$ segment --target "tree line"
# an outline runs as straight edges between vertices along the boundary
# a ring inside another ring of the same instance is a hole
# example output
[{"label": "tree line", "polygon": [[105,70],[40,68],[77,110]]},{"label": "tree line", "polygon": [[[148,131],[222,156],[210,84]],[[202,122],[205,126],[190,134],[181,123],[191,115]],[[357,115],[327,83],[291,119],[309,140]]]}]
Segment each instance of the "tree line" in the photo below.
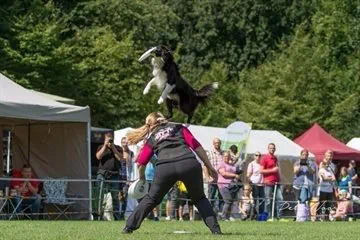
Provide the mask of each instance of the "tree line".
[{"label": "tree line", "polygon": [[[311,126],[313,122],[318,122],[334,135],[344,141],[360,135],[360,76],[360,2],[355,0],[279,0],[204,0],[200,1],[174,0],[27,0],[17,1],[5,0],[0,2],[0,71],[25,87],[75,99],[77,105],[90,105],[93,126],[117,128],[141,125],[145,116],[151,111],[166,111],[165,105],[157,105],[158,92],[155,88],[146,96],[142,96],[142,90],[151,78],[150,63],[140,64],[137,60],[142,53],[154,45],[165,44],[171,48],[183,77],[196,88],[213,81],[220,82],[220,88],[208,103],[197,111],[194,118],[194,124],[224,127],[236,120],[252,122],[255,129],[275,129],[292,138]],[[174,117],[174,121],[184,121],[186,116],[177,112]]]}]

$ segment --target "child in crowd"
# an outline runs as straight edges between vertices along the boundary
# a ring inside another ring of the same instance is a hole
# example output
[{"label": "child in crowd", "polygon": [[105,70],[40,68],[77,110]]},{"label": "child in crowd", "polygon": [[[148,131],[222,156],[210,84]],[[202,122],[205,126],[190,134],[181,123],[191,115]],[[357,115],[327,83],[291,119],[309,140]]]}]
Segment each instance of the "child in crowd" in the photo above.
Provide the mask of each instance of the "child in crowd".
[{"label": "child in crowd", "polygon": [[244,220],[248,219],[252,214],[252,210],[254,205],[254,201],[252,195],[252,189],[250,185],[249,184],[245,184],[247,185],[244,185],[243,194],[239,202],[239,212],[241,215],[241,219]]},{"label": "child in crowd", "polygon": [[345,220],[348,214],[353,212],[352,209],[352,203],[349,196],[347,191],[345,190],[341,190],[340,192],[339,190],[337,205],[336,211],[332,210],[330,211],[329,218],[330,221],[343,220]]}]

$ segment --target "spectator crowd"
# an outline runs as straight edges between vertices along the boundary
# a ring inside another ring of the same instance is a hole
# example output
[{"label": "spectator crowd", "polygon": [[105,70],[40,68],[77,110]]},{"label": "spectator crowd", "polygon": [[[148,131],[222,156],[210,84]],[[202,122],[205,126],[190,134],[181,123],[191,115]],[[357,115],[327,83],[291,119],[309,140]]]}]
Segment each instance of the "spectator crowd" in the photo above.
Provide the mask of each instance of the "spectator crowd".
[{"label": "spectator crowd", "polygon": [[[294,178],[291,187],[281,184],[280,162],[276,156],[276,147],[275,143],[269,143],[265,155],[258,151],[251,156],[252,160],[245,165],[245,159],[241,159],[237,146],[233,145],[226,149],[222,149],[222,141],[218,138],[213,138],[213,149],[206,150],[211,164],[218,172],[218,179],[214,179],[208,175],[206,169],[203,167],[203,179],[205,192],[211,204],[219,219],[225,221],[233,221],[237,218],[243,220],[250,220],[269,221],[289,219],[288,216],[283,216],[291,201],[296,217],[291,217],[299,221],[314,220],[324,221],[349,220],[356,218],[355,208],[360,202],[358,195],[357,182],[358,178],[355,160],[351,160],[347,166],[336,164],[333,158],[334,154],[330,149],[326,151],[322,161],[318,164],[314,161],[309,159],[309,152],[305,149],[301,150],[299,159],[294,162],[293,167]],[[121,220],[125,219],[127,209],[129,184],[135,180],[133,174],[136,164],[137,155],[129,149],[126,137],[121,138],[121,146],[115,145],[111,134],[105,134],[104,143],[98,147],[96,154],[99,166],[96,176],[97,197],[93,205],[94,216],[100,219],[106,215],[106,211],[103,207],[104,197],[107,193],[111,198],[112,211],[108,219]],[[33,213],[33,218],[37,219],[40,208],[39,182],[25,180],[33,178],[31,165],[25,164],[22,170],[13,175],[18,179],[11,182],[12,196],[16,212],[20,212],[25,208]],[[189,198],[185,184],[178,181],[170,190],[166,197],[166,215],[165,220],[195,220],[197,216],[193,204]],[[146,179],[151,185],[156,169],[156,154],[146,166]],[[147,217],[158,222],[161,215],[158,206]]]},{"label": "spectator crowd", "polygon": [[[333,152],[329,150],[325,152],[323,159],[318,166],[313,160],[309,160],[309,152],[305,149],[300,152],[300,157],[293,165],[294,178],[291,189],[281,184],[281,178],[280,163],[276,156],[276,144],[268,143],[266,155],[258,151],[252,157],[252,161],[245,165],[245,159],[241,159],[237,148],[234,144],[228,149],[222,149],[222,141],[218,138],[213,138],[213,148],[206,152],[212,165],[218,172],[218,179],[214,179],[207,175],[207,171],[203,171],[204,188],[214,210],[218,214],[218,218],[225,221],[233,221],[237,218],[244,220],[251,219],[272,221],[277,219],[283,221],[289,216],[282,216],[286,208],[284,202],[292,202],[295,210],[296,220],[345,220],[353,217],[354,204],[360,203],[356,190],[357,174],[355,161],[350,161],[348,166],[342,166],[339,170],[333,159]],[[182,182],[178,182],[170,190],[166,197],[166,220],[182,220],[187,219],[192,220],[196,219],[194,208],[186,192],[186,187]],[[126,147],[126,138],[123,138],[121,147],[118,152],[123,154],[120,160],[121,165],[119,172],[123,172],[121,180],[126,180],[124,169],[133,168],[136,163],[136,156]],[[126,207],[124,200],[126,195],[126,187],[119,188],[120,197],[112,201],[123,201],[120,208],[115,204],[120,213],[120,219],[123,219]],[[151,177],[146,179],[151,183],[153,175],[156,170],[156,155],[147,168],[151,169]],[[159,221],[159,208],[155,208],[148,218]],[[284,191],[291,192],[292,198],[284,200]],[[187,206],[187,212],[185,215],[185,206]],[[307,218],[298,217],[303,215]]]}]

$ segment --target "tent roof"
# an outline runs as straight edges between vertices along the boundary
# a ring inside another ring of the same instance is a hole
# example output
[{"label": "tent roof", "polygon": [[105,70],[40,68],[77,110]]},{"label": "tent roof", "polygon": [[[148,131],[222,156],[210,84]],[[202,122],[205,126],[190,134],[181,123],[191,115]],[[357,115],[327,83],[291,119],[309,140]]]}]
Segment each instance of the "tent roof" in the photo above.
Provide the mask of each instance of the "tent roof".
[{"label": "tent roof", "polygon": [[354,138],[352,139],[346,144],[347,146],[357,150],[360,150],[360,138]]},{"label": "tent roof", "polygon": [[46,121],[89,122],[90,120],[90,112],[89,107],[82,107],[60,103],[39,95],[19,85],[0,73],[0,117],[24,119]]},{"label": "tent roof", "polygon": [[329,149],[334,152],[334,159],[341,160],[349,160],[353,159],[356,160],[360,160],[360,151],[354,149],[347,146],[343,143],[338,140],[325,131],[319,124],[315,123],[314,125],[300,136],[293,141],[307,149],[311,152],[315,154],[315,159],[319,162],[323,159],[324,153]]},{"label": "tent roof", "polygon": [[[262,153],[267,153],[267,147],[269,143],[273,143],[277,146],[276,155],[279,160],[294,160],[299,158],[302,148],[291,140],[280,133],[281,132],[270,130],[251,130],[250,133],[247,146],[247,154],[253,154],[257,151],[260,151]],[[194,125],[190,125],[189,129],[195,137],[202,145],[206,149],[212,149],[213,146],[212,143],[213,138],[217,137],[221,139],[225,139],[226,128],[211,127]],[[311,152],[308,157],[315,157]]]},{"label": "tent roof", "polygon": [[71,105],[75,104],[75,100],[74,99],[66,98],[64,97],[51,94],[38,91],[32,89],[28,89],[31,91],[39,95],[49,99],[54,100],[54,101],[63,103],[68,104],[73,104]]}]

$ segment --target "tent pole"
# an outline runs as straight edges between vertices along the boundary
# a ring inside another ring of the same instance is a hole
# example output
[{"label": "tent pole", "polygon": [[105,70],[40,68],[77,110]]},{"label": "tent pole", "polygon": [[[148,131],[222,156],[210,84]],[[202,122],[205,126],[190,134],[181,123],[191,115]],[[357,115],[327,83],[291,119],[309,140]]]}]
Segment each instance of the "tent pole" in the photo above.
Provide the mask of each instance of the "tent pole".
[{"label": "tent pole", "polygon": [[92,179],[91,162],[91,148],[90,150],[91,142],[91,130],[90,119],[87,123],[87,139],[88,163],[88,175],[89,193],[89,220],[93,220],[92,211]]},{"label": "tent pole", "polygon": [[7,160],[6,173],[8,177],[10,173],[10,155],[11,157],[10,153],[11,147],[10,149],[11,145],[11,131],[8,131],[7,149]]},{"label": "tent pole", "polygon": [[30,128],[31,124],[29,122],[28,127],[28,146],[27,161],[29,165],[30,163]]}]

